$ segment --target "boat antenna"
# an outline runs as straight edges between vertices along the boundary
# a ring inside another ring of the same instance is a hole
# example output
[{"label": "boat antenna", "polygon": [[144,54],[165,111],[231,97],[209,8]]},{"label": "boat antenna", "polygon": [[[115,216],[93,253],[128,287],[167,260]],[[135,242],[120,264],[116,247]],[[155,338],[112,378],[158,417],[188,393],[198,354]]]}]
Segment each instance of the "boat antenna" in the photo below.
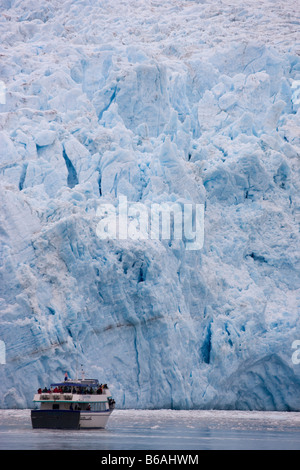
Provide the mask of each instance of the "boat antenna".
[{"label": "boat antenna", "polygon": [[81,371],[82,379],[83,381],[85,377],[83,368],[83,364],[81,364]]}]

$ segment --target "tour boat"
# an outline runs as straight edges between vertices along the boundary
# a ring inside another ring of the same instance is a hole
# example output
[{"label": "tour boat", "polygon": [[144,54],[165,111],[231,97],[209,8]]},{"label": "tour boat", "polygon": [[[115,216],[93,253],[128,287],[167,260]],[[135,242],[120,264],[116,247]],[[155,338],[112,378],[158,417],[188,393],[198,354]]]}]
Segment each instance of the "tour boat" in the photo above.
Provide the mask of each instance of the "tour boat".
[{"label": "tour boat", "polygon": [[31,410],[31,420],[33,428],[70,429],[81,429],[104,428],[115,406],[115,403],[106,384],[100,384],[97,379],[80,379],[72,380],[66,377],[64,382],[56,383],[51,384],[50,390],[46,388],[43,390],[39,389],[33,400],[36,403],[40,403],[40,408]]}]

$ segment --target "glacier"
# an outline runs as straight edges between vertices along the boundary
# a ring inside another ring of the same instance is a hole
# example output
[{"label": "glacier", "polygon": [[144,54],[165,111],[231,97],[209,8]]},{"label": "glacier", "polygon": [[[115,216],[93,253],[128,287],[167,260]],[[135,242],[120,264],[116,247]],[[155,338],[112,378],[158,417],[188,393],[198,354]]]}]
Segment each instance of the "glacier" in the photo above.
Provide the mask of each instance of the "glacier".
[{"label": "glacier", "polygon": [[[300,272],[299,255],[300,44],[298,11],[293,0],[278,1],[192,0],[135,0],[128,2],[120,0],[41,0],[0,0],[0,80],[6,96],[0,100],[0,191],[1,195],[0,338],[5,360],[0,361],[0,408],[30,408],[35,390],[63,378],[65,371],[74,379],[83,364],[85,375],[109,384],[118,408],[226,409],[300,411],[300,365],[292,361],[292,344],[300,338],[299,315]],[[116,204],[122,194],[135,203],[187,202],[204,205],[205,236],[202,250],[187,251],[182,240],[141,240],[99,239],[96,233],[98,204]]]}]

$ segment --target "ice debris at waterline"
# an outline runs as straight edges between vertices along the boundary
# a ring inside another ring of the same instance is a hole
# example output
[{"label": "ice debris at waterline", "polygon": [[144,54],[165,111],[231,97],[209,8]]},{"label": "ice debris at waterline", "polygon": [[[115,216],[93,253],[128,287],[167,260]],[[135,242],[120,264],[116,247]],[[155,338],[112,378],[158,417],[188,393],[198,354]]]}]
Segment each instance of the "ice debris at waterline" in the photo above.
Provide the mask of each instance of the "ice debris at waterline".
[{"label": "ice debris at waterline", "polygon": [[[300,365],[292,361],[292,342],[300,339],[299,318],[299,238],[296,216],[299,210],[300,68],[299,24],[295,1],[208,1],[80,0],[33,2],[29,0],[1,0],[0,5],[0,68],[1,248],[0,289],[1,315],[0,338],[6,355],[0,366],[0,407],[31,407],[33,391],[61,378],[66,371],[74,378],[79,364],[84,364],[86,375],[110,383],[118,408],[212,408],[286,410],[300,410]],[[205,204],[205,236],[202,250],[187,251],[182,240],[100,240],[96,233],[98,203],[115,203],[121,195],[146,205],[163,202]]]}]

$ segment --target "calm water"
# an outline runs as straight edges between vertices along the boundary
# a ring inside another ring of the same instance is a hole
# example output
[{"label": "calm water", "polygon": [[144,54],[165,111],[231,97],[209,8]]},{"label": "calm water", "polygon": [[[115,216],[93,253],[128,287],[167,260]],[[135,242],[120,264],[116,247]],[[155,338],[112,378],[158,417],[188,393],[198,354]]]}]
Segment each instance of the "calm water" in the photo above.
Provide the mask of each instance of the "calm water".
[{"label": "calm water", "polygon": [[55,449],[68,450],[179,450],[259,449],[275,449],[300,450],[300,413],[276,412],[211,411],[135,410],[115,410],[108,422],[107,428],[103,430],[60,431],[56,430],[32,430],[30,416],[30,410],[0,410],[0,449],[37,450]]}]

